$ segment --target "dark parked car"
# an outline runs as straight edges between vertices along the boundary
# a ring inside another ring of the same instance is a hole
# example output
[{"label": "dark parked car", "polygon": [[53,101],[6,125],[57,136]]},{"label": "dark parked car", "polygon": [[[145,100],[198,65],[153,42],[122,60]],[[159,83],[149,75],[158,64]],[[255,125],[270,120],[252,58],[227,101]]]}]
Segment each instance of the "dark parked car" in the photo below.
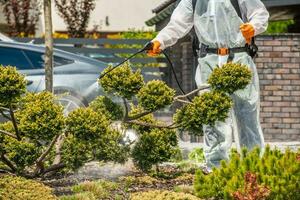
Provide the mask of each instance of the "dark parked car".
[{"label": "dark parked car", "polygon": [[[89,102],[102,93],[102,90],[98,87],[97,79],[102,70],[107,66],[107,64],[87,57],[81,56],[56,49],[54,51],[54,90],[56,94],[66,94],[61,96],[60,101],[65,107],[65,111],[67,112],[81,106],[87,106]],[[25,74],[28,81],[28,90],[34,92],[44,91],[45,85],[44,55],[45,47],[41,45],[37,45],[26,43],[20,43],[4,37],[0,37],[0,64],[5,66],[6,65],[16,66],[19,71],[23,74]]]}]

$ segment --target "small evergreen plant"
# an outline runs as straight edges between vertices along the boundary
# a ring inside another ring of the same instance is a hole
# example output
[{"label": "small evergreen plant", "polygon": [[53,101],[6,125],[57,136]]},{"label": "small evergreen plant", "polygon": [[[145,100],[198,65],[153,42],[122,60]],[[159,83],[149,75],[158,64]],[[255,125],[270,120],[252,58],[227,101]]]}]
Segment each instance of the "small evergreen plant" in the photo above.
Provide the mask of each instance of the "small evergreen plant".
[{"label": "small evergreen plant", "polygon": [[297,159],[297,153],[287,150],[283,154],[279,149],[271,150],[269,146],[265,150],[264,156],[260,157],[260,150],[257,148],[250,152],[245,149],[242,150],[242,155],[240,155],[236,152],[232,152],[231,157],[229,162],[222,161],[220,169],[213,169],[213,173],[206,175],[201,171],[197,171],[194,187],[198,197],[207,199],[211,198],[218,199],[234,199],[234,195],[238,191],[242,191],[247,183],[244,178],[247,173],[250,173],[256,176],[257,184],[270,190],[270,194],[266,195],[265,199],[276,200],[286,199],[291,200],[295,200],[300,199],[300,195],[299,191],[300,185],[300,163]]}]

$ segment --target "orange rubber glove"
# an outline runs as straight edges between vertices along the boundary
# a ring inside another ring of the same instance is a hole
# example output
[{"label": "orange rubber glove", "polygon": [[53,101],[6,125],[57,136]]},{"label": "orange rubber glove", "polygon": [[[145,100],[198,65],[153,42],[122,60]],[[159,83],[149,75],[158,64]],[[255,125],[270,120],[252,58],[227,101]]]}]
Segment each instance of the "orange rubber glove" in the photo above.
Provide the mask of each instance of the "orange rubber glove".
[{"label": "orange rubber glove", "polygon": [[255,30],[253,26],[254,25],[252,25],[249,23],[244,23],[246,24],[242,24],[240,27],[240,29],[245,39],[247,44],[250,44],[251,43],[251,39],[255,36]]},{"label": "orange rubber glove", "polygon": [[161,52],[161,48],[160,50],[161,44],[159,41],[153,41],[153,48],[151,50],[147,51],[148,56],[153,57],[158,56]]}]

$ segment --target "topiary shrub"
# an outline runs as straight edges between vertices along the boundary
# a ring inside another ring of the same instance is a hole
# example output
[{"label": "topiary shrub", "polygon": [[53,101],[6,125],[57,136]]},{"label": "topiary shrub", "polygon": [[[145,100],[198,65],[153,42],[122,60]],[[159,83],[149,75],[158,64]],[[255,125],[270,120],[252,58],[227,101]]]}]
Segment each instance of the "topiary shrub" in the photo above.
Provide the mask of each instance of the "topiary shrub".
[{"label": "topiary shrub", "polygon": [[116,69],[111,71],[110,73],[106,73],[112,69],[112,66],[110,66],[103,71],[101,75],[106,74],[103,78],[99,80],[99,82],[103,88],[105,92],[117,95],[118,96],[125,98],[130,99],[135,95],[137,94],[140,89],[144,86],[143,76],[141,75],[140,70],[133,72],[131,68],[129,63],[128,62]]},{"label": "topiary shrub", "polygon": [[50,142],[57,134],[61,132],[64,127],[65,119],[63,115],[63,107],[55,103],[56,97],[50,93],[46,92],[39,93],[27,93],[22,99],[20,104],[19,109],[16,113],[16,117],[19,121],[18,128],[22,135],[32,140],[38,140],[46,142]]},{"label": "topiary shrub", "polygon": [[293,200],[300,199],[300,195],[299,191],[300,185],[300,163],[297,159],[297,154],[288,150],[284,153],[283,153],[278,150],[272,150],[268,146],[262,158],[260,158],[260,152],[258,148],[249,153],[245,148],[241,156],[235,152],[232,153],[230,161],[227,164],[224,160],[219,169],[214,169],[212,174],[204,175],[202,171],[197,172],[194,186],[197,197],[208,199],[210,198],[219,199],[233,199],[237,191],[242,191],[245,187],[245,175],[249,172],[253,174],[258,178],[256,183],[269,189],[271,193],[265,198],[270,200],[279,199],[286,199]]},{"label": "topiary shrub", "polygon": [[[59,171],[63,171],[76,170],[87,162],[93,160],[123,162],[127,159],[128,151],[127,146],[121,143],[123,137],[121,133],[111,128],[111,120],[105,114],[110,111],[104,112],[97,112],[90,108],[81,108],[72,112],[66,119],[63,114],[63,109],[61,105],[57,104],[56,98],[53,94],[46,92],[25,94],[23,90],[26,84],[24,77],[18,74],[15,68],[9,67],[0,70],[0,83],[4,84],[2,90],[4,93],[5,98],[0,106],[0,110],[2,115],[9,120],[8,122],[0,123],[0,171],[31,178],[41,177],[45,176],[52,175]],[[98,103],[98,109],[108,109],[104,101],[101,108]]]},{"label": "topiary shrub", "polygon": [[223,66],[219,68],[215,68],[211,74],[208,80],[208,82],[213,90],[221,91],[226,93],[231,94],[238,90],[243,89],[251,82],[252,74],[252,73],[248,66],[238,63],[228,63],[223,65]]},{"label": "topiary shrub", "polygon": [[7,200],[57,200],[57,196],[56,198],[52,193],[52,190],[48,187],[38,182],[18,177],[8,176],[3,176],[5,177],[0,177],[0,199]]},{"label": "topiary shrub", "polygon": [[132,153],[132,157],[135,164],[142,170],[148,172],[152,167],[152,166],[162,162],[168,161],[176,151],[178,142],[176,132],[170,130],[166,130],[154,129],[149,132],[143,134],[133,148]]},{"label": "topiary shrub", "polygon": [[161,190],[152,190],[154,191],[142,192],[134,193],[130,196],[130,200],[142,200],[140,199],[147,200],[186,200],[201,200],[195,196],[188,194],[176,192]]},{"label": "topiary shrub", "polygon": [[164,82],[157,80],[152,80],[154,81],[150,81],[138,92],[137,97],[140,104],[145,110],[150,111],[155,111],[163,108],[173,103],[173,99],[175,95],[175,90],[172,89],[167,86]]},{"label": "topiary shrub", "polygon": [[121,120],[123,117],[124,113],[124,109],[119,104],[115,103],[109,98],[106,96],[98,96],[95,100],[91,102],[89,107],[93,109],[96,112],[104,114],[108,119],[113,120]]},{"label": "topiary shrub", "polygon": [[202,125],[212,125],[218,121],[225,121],[228,116],[230,110],[232,106],[232,101],[230,97],[224,93],[213,91],[211,92],[206,92],[201,95],[194,98],[191,104],[189,104],[178,110],[177,111],[174,117],[174,121],[181,126],[182,129],[190,131],[195,133],[202,134]]},{"label": "topiary shrub", "polygon": [[15,67],[10,66],[6,66],[0,65],[0,105],[3,106],[8,106],[19,101],[20,97],[25,93],[26,89],[26,82],[23,75],[19,74],[16,69]]}]

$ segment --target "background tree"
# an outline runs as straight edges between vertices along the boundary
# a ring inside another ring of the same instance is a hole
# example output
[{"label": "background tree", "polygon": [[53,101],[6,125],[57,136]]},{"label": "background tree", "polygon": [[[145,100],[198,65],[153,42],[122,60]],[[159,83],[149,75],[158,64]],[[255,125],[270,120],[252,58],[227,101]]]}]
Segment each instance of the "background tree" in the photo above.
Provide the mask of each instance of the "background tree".
[{"label": "background tree", "polygon": [[8,25],[9,25],[10,29],[10,33],[12,36],[16,36],[21,35],[26,37],[30,35],[34,35],[36,30],[36,25],[39,19],[40,14],[41,14],[40,10],[41,6],[40,5],[39,0],[1,0],[0,2],[3,6],[3,12],[5,16]]},{"label": "background tree", "polygon": [[45,83],[46,85],[45,86],[46,90],[52,93],[53,91],[53,38],[52,31],[53,33],[52,26],[52,19],[51,4],[51,0],[44,0],[44,11],[45,31]]},{"label": "background tree", "polygon": [[59,14],[63,19],[67,25],[68,32],[70,36],[76,38],[80,38],[84,37],[89,21],[91,13],[95,8],[95,0],[55,0],[55,4]]}]

